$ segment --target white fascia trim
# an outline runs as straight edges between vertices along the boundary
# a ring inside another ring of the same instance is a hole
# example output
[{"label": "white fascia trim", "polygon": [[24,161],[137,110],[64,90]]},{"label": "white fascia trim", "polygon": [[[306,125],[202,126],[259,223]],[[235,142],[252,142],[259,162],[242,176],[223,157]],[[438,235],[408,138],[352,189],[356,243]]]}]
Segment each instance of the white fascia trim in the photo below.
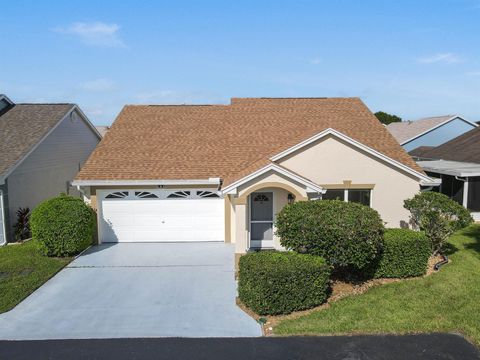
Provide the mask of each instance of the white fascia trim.
[{"label": "white fascia trim", "polygon": [[475,123],[463,118],[463,117],[455,115],[443,122],[409,139],[399,144],[402,146],[426,134],[450,122],[457,118],[475,127],[478,127],[479,125]]},{"label": "white fascia trim", "polygon": [[210,185],[214,185],[218,186],[221,182],[220,178],[210,178],[208,179],[196,179],[174,180],[74,180],[72,183],[73,186],[125,186],[148,185]]},{"label": "white fascia trim", "polygon": [[391,158],[357,141],[338,131],[331,128],[325,130],[298,144],[293,146],[270,158],[271,161],[276,161],[328,135],[333,135],[362,150],[408,173],[417,177],[422,182],[431,183],[433,179]]},{"label": "white fascia trim", "polygon": [[284,168],[272,163],[252,173],[224,188],[222,191],[223,194],[237,194],[237,188],[243,184],[256,178],[257,177],[262,175],[269,171],[274,171],[287,177],[305,186],[307,193],[325,193],[326,191],[320,186],[298,175],[291,172]]},{"label": "white fascia trim", "polygon": [[13,101],[10,100],[12,99],[7,98],[9,97],[4,94],[1,94],[0,97],[0,101],[2,100],[6,100],[10,105],[14,105]]}]

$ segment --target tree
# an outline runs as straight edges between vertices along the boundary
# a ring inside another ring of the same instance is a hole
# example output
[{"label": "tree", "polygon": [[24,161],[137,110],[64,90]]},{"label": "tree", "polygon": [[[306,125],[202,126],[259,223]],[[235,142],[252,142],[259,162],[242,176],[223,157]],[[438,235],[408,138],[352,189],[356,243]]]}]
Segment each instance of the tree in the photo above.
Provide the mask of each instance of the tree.
[{"label": "tree", "polygon": [[401,122],[402,120],[402,118],[398,117],[398,116],[381,111],[379,111],[374,114],[381,123],[387,125],[394,122]]}]

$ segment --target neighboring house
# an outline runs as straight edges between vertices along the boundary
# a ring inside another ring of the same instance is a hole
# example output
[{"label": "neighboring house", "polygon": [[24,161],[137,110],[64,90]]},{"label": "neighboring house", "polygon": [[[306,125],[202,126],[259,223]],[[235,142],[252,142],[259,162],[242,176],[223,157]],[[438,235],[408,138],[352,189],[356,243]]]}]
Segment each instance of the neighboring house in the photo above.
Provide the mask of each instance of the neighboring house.
[{"label": "neighboring house", "polygon": [[241,253],[253,248],[280,248],[279,240],[275,234],[275,215],[289,202],[322,199],[337,199],[359,202],[376,209],[389,227],[405,226],[410,214],[403,206],[403,201],[414,196],[422,186],[439,185],[438,181],[427,176],[362,102],[359,98],[233,98],[230,105],[125,106],[105,137],[73,181],[81,189],[92,206],[98,210],[99,242],[136,242],[223,241],[235,244],[236,252]]},{"label": "neighboring house", "polygon": [[447,195],[470,210],[475,220],[480,221],[480,127],[478,127],[444,144],[424,152],[420,156],[416,156],[417,162],[428,174],[442,179],[442,183],[438,190]]},{"label": "neighboring house", "polygon": [[469,131],[478,126],[476,123],[467,120],[458,115],[447,115],[421,119],[413,121],[407,121],[392,123],[386,126],[389,131],[397,140],[404,149],[408,152],[422,146],[438,146],[464,133]]},{"label": "neighboring house", "polygon": [[68,193],[73,189],[78,196],[78,191],[70,186],[70,182],[101,139],[100,136],[81,110],[74,104],[15,104],[4,95],[0,95],[0,244],[14,240],[13,227],[16,222],[16,211],[21,207],[28,207],[32,209],[40,202],[63,192]]},{"label": "neighboring house", "polygon": [[108,131],[110,127],[108,126],[96,126],[96,130],[98,131],[102,138],[103,138]]}]

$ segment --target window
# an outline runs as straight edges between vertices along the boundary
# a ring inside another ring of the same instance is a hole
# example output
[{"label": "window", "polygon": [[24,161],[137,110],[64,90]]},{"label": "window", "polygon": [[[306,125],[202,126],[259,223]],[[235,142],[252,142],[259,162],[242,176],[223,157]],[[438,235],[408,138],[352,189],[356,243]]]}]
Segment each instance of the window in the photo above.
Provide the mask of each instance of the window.
[{"label": "window", "polygon": [[167,196],[167,198],[186,198],[190,196],[190,191],[177,191],[173,193],[172,193]]},{"label": "window", "polygon": [[367,206],[370,206],[371,189],[331,189],[326,191],[326,193],[322,195],[322,200],[340,200],[344,201],[360,203]]},{"label": "window", "polygon": [[329,189],[331,190],[327,190],[325,194],[323,194],[322,199],[329,200],[344,200],[345,194],[345,190],[341,189],[342,190],[333,189]]},{"label": "window", "polygon": [[109,199],[119,199],[126,198],[128,195],[128,191],[121,191],[119,192],[114,192],[109,194],[104,198]]},{"label": "window", "polygon": [[209,191],[198,191],[197,190],[196,195],[202,198],[218,198],[219,196],[219,195],[213,192]]},{"label": "window", "polygon": [[348,201],[351,202],[355,202],[368,206],[370,206],[370,194],[371,190],[367,190],[349,189],[348,192]]},{"label": "window", "polygon": [[150,192],[137,191],[136,190],[135,195],[137,198],[146,199],[157,198],[159,197],[155,194]]}]

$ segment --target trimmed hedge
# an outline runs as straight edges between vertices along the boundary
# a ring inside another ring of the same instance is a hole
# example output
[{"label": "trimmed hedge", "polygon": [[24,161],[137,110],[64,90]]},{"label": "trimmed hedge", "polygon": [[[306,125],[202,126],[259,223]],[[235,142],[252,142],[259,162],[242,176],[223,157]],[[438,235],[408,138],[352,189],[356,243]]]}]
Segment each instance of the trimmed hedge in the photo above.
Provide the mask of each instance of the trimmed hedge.
[{"label": "trimmed hedge", "polygon": [[242,302],[256,313],[262,315],[268,315],[285,314],[314,307],[323,303],[327,298],[327,293],[329,282],[330,268],[324,259],[317,256],[287,252],[262,251],[243,255],[239,261],[239,297]]},{"label": "trimmed hedge", "polygon": [[80,199],[65,195],[61,195],[43,202],[32,212],[30,222],[32,234],[32,238],[38,241],[40,249],[45,255],[61,257],[74,255],[79,253],[89,246],[92,242],[95,229],[95,214],[93,210]]},{"label": "trimmed hedge", "polygon": [[285,206],[277,216],[276,225],[277,230],[276,234],[280,237],[281,244],[288,249],[301,253],[306,253],[324,257],[328,263],[336,268],[357,269],[367,268],[378,256],[382,249],[384,226],[378,212],[371,208],[357,203],[334,200],[320,200],[316,201],[304,201]]},{"label": "trimmed hedge", "polygon": [[387,229],[384,236],[384,245],[383,252],[376,267],[374,276],[377,278],[399,278],[419,276],[424,275],[426,271],[429,258],[431,254],[431,250],[430,241],[424,232],[410,230],[408,229]]}]

